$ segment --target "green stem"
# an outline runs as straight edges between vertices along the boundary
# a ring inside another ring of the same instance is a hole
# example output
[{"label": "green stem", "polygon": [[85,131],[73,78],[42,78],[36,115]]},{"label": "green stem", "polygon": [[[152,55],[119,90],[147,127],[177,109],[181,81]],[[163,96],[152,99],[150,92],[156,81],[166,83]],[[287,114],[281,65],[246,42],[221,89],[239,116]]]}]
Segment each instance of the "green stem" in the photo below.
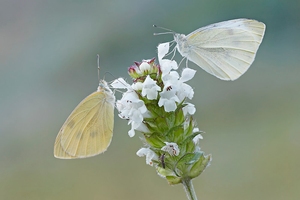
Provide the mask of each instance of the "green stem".
[{"label": "green stem", "polygon": [[197,200],[197,197],[193,186],[192,181],[191,179],[183,179],[182,182],[183,185],[187,196],[188,200]]}]

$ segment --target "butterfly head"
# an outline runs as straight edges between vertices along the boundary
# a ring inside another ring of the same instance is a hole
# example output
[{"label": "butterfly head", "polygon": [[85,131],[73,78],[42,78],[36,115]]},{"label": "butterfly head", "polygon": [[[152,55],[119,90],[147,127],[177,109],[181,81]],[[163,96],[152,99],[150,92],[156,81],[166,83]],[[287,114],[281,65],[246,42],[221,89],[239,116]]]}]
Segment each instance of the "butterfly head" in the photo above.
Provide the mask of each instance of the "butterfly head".
[{"label": "butterfly head", "polygon": [[183,57],[187,57],[187,55],[189,55],[191,49],[189,44],[188,43],[185,35],[184,34],[180,34],[176,33],[174,35],[174,41],[178,44],[176,45],[178,52],[179,50],[179,52]]}]

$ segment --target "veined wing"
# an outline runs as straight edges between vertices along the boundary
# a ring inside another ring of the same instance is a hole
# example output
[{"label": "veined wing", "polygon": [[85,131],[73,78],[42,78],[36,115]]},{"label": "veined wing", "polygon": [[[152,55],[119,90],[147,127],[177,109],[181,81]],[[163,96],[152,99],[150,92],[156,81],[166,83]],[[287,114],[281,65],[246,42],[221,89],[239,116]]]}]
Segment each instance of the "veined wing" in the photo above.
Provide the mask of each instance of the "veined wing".
[{"label": "veined wing", "polygon": [[[114,99],[108,91],[107,93],[104,89],[91,94],[82,101],[74,110],[63,125],[57,137],[55,142],[54,153],[56,157],[61,158],[82,158],[94,156],[105,151],[109,145],[111,141],[113,133],[114,115],[113,111],[114,109]],[[113,100],[113,102],[108,102]]]},{"label": "veined wing", "polygon": [[187,58],[198,65],[209,73],[223,80],[234,80],[236,79],[246,72],[254,60],[258,48],[262,40],[266,26],[262,23],[254,20],[242,19],[237,19],[210,25],[199,29],[186,36],[187,42],[190,48]]}]

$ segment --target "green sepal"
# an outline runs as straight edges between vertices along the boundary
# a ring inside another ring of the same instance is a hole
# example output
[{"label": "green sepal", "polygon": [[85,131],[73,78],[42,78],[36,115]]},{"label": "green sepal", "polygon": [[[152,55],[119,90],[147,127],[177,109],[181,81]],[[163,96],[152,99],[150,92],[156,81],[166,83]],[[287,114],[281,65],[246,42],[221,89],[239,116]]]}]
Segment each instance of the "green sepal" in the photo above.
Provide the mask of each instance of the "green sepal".
[{"label": "green sepal", "polygon": [[190,160],[194,157],[193,153],[187,153],[179,159],[175,165],[175,171],[178,176],[185,176],[188,170],[188,168],[187,163],[191,161]]},{"label": "green sepal", "polygon": [[172,171],[168,169],[164,169],[164,168],[158,166],[156,169],[158,174],[163,177],[165,177],[169,184],[172,185],[178,184],[181,183],[181,177],[176,176],[176,174]]},{"label": "green sepal", "polygon": [[192,134],[193,133],[194,125],[192,115],[189,120],[189,124],[185,131],[185,135],[188,136]]},{"label": "green sepal", "polygon": [[[151,79],[156,80],[157,78],[157,73],[155,72],[151,72],[149,75]],[[152,71],[154,69],[149,69]]]},{"label": "green sepal", "polygon": [[145,104],[147,108],[147,110],[151,112],[153,118],[160,117],[164,117],[165,114],[164,109],[163,107],[158,107],[158,103],[156,99],[154,102],[153,100],[149,102],[150,103]]},{"label": "green sepal", "polygon": [[203,154],[199,157],[201,158],[193,165],[189,171],[188,175],[190,178],[194,178],[198,176],[203,172],[210,162],[211,160],[211,155],[206,156],[206,158]]},{"label": "green sepal", "polygon": [[175,123],[175,116],[174,112],[169,112],[165,119],[166,119],[166,125],[169,127],[174,127]]},{"label": "green sepal", "polygon": [[192,134],[186,138],[185,139],[182,143],[182,149],[180,150],[187,152],[194,152],[195,148],[195,145],[193,141],[193,138],[199,134],[201,133],[198,132],[196,132]]},{"label": "green sepal", "polygon": [[148,127],[151,132],[158,132],[163,133],[168,131],[169,129],[168,125],[167,127],[166,119],[162,117],[158,117],[154,119],[150,118],[151,119],[144,119],[145,123]]},{"label": "green sepal", "polygon": [[174,125],[177,126],[182,125],[183,124],[185,119],[184,114],[182,110],[183,109],[178,109],[180,110],[176,110],[175,115],[175,120]]},{"label": "green sepal", "polygon": [[166,176],[166,178],[169,184],[172,185],[178,184],[182,182],[182,178],[181,177],[171,176]]},{"label": "green sepal", "polygon": [[200,157],[203,156],[203,152],[195,152],[194,154],[193,152],[193,157],[191,157],[191,158],[187,163],[186,161],[186,165],[191,165],[197,162],[198,160],[199,162]]},{"label": "green sepal", "polygon": [[177,142],[182,140],[183,134],[182,135],[183,131],[184,131],[182,126],[176,126],[178,127],[174,127],[170,129],[166,135],[168,137],[169,141],[176,142],[177,144]]},{"label": "green sepal", "polygon": [[164,141],[160,138],[158,133],[154,133],[149,136],[150,135],[144,135],[145,139],[149,145],[150,144],[152,147],[156,148],[160,148],[159,149],[165,145]]}]

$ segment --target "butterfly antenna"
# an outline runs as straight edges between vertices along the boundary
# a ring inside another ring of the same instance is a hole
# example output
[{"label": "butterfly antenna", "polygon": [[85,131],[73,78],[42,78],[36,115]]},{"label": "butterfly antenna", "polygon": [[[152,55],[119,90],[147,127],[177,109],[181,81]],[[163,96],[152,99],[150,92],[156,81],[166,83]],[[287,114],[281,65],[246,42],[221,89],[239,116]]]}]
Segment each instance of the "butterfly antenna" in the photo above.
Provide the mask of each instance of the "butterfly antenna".
[{"label": "butterfly antenna", "polygon": [[100,58],[99,54],[97,54],[97,61],[98,75],[98,80],[100,84],[100,60],[99,62]]},{"label": "butterfly antenna", "polygon": [[170,34],[174,34],[175,32],[173,30],[162,27],[155,25],[153,25],[153,27],[158,28],[169,32],[156,33],[152,34],[156,36],[159,35]]}]

